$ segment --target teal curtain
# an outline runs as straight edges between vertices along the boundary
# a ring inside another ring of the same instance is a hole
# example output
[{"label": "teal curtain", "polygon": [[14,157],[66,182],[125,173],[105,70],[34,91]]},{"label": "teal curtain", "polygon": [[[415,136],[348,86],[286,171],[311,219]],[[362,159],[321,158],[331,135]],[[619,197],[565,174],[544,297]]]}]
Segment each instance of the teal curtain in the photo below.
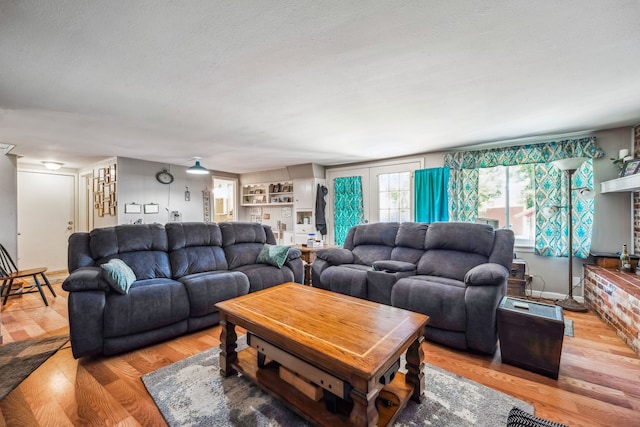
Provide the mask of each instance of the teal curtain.
[{"label": "teal curtain", "polygon": [[360,176],[337,178],[334,181],[334,192],[335,196],[334,205],[334,229],[335,245],[342,246],[348,232],[353,226],[364,223],[364,215],[362,189],[362,181]]},{"label": "teal curtain", "polygon": [[[575,190],[568,192],[568,177],[566,173],[550,164],[537,164],[534,169],[535,177],[535,198],[536,218],[535,254],[546,256],[567,257],[569,253],[568,242],[568,198],[572,196],[573,250],[574,256],[578,258],[588,258],[590,250],[593,224],[594,199],[586,200],[580,198]],[[592,159],[588,159],[573,175],[571,188],[594,188]],[[544,215],[542,209],[546,207],[556,207],[557,211],[550,215]]]},{"label": "teal curtain", "polygon": [[[474,221],[478,214],[478,169],[486,167],[535,164],[535,193],[536,221],[535,252],[541,255],[554,256],[568,256],[567,200],[567,185],[564,173],[550,164],[552,161],[565,158],[584,157],[591,159],[604,157],[604,152],[596,143],[596,137],[544,142],[517,146],[448,153],[444,155],[444,164],[451,168],[449,184],[449,217],[455,221]],[[590,249],[593,219],[594,201],[577,199],[574,191],[573,200],[574,253],[578,257],[586,257]],[[585,187],[593,189],[593,162],[589,159],[573,176],[573,188]],[[546,206],[560,206],[558,213],[552,218],[543,217],[542,208]]]},{"label": "teal curtain", "polygon": [[415,190],[414,211],[414,215],[415,221],[431,223],[438,221],[448,221],[449,217],[448,212],[448,185],[450,168],[445,167],[441,168],[435,168],[416,170],[414,174],[414,186]]}]

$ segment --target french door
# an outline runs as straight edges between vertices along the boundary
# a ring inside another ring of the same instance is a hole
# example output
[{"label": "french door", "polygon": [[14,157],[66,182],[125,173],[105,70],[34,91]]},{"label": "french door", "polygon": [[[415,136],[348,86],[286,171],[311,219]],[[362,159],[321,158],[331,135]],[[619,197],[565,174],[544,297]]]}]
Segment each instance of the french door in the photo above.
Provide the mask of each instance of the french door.
[{"label": "french door", "polygon": [[386,221],[413,221],[413,196],[414,192],[413,183],[413,171],[423,168],[424,159],[412,159],[396,163],[378,164],[367,167],[331,169],[327,171],[327,226],[328,233],[326,239],[328,243],[335,243],[334,209],[335,193],[334,180],[338,178],[359,176],[362,182],[364,223]]}]

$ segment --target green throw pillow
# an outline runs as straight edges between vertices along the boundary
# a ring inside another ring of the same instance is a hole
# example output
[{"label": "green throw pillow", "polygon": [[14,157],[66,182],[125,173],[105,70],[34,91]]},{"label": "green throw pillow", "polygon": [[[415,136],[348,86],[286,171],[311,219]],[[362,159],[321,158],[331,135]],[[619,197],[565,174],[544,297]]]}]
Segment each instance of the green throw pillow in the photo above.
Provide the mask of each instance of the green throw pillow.
[{"label": "green throw pillow", "polygon": [[265,244],[261,250],[257,258],[257,263],[263,263],[272,265],[281,268],[287,260],[288,253],[290,248],[287,246],[281,246],[275,245]]},{"label": "green throw pillow", "polygon": [[135,273],[133,271],[125,262],[119,259],[112,259],[107,263],[101,265],[103,272],[103,276],[105,279],[111,286],[114,290],[122,294],[127,294],[131,285],[136,279]]}]

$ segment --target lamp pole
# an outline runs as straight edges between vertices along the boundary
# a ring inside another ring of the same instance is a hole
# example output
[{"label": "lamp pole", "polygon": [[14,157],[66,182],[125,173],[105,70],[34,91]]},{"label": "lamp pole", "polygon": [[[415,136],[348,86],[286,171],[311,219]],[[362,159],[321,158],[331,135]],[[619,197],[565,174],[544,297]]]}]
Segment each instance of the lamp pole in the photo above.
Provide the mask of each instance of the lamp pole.
[{"label": "lamp pole", "polygon": [[569,264],[568,268],[569,280],[569,293],[566,299],[556,301],[556,305],[560,306],[565,309],[570,311],[583,312],[587,311],[587,308],[573,298],[573,276],[572,272],[573,266],[573,248],[572,244],[573,238],[572,211],[572,177],[577,169],[566,169],[565,172],[567,174],[568,214],[568,260]]}]

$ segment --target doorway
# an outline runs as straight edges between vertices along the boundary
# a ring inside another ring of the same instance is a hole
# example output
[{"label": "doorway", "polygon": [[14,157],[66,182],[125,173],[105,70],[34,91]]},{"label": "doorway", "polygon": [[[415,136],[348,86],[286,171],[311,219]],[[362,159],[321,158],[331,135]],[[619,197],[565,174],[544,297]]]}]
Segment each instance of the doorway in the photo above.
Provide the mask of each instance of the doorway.
[{"label": "doorway", "polygon": [[215,223],[224,222],[235,221],[237,220],[236,191],[238,183],[236,179],[219,177],[213,176],[213,207],[214,215],[213,220]]}]

